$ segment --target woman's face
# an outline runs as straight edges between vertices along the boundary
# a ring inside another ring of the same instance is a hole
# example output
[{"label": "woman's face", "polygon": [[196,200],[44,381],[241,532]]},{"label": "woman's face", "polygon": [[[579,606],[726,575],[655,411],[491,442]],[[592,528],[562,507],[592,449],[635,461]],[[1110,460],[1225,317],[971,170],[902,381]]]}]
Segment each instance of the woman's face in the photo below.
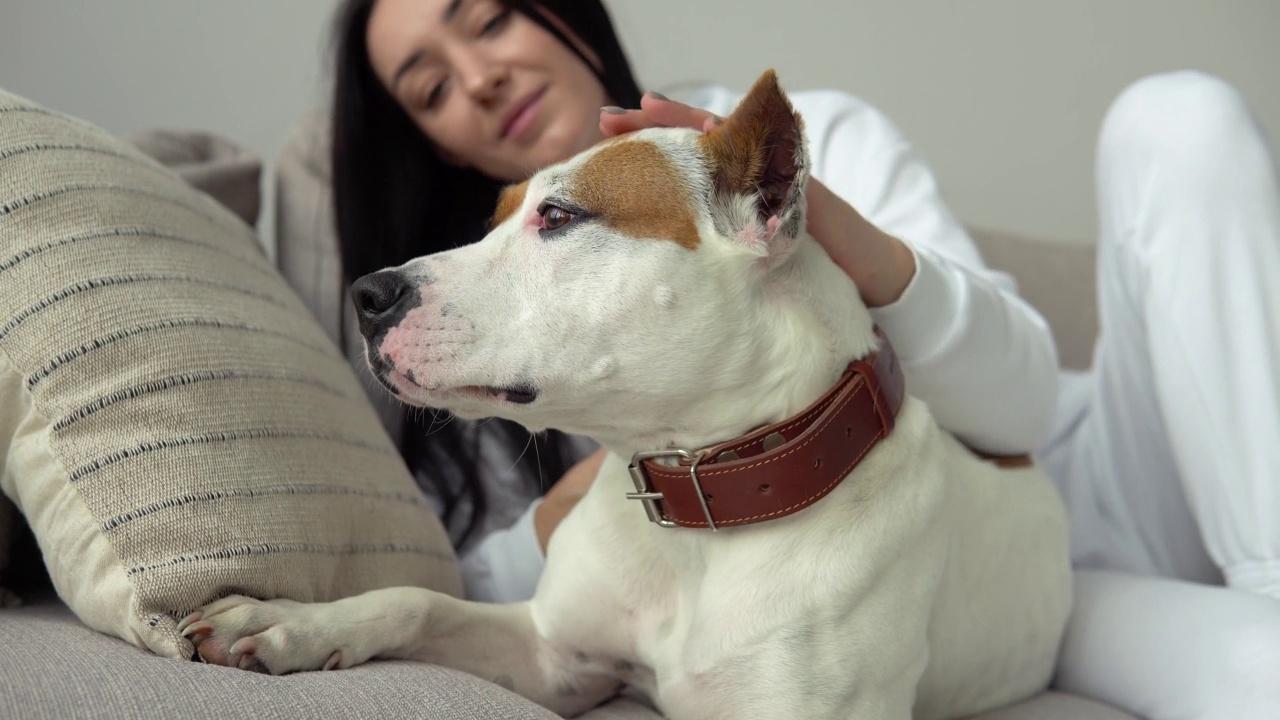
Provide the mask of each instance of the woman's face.
[{"label": "woman's face", "polygon": [[[585,64],[571,51],[532,20],[494,0],[376,0],[366,31],[372,70],[417,125],[434,142],[446,162],[471,167],[502,181],[520,181],[543,167],[566,159],[602,139],[598,126],[599,108],[609,102],[602,85]],[[580,45],[594,62],[595,55]]]}]

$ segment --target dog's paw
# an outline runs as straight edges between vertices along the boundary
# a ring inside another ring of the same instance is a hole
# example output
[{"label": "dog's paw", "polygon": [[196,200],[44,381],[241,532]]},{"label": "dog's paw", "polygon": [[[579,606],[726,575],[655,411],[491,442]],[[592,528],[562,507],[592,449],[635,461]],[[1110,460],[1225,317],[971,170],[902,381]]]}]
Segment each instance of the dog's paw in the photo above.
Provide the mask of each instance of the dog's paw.
[{"label": "dog's paw", "polygon": [[295,671],[326,670],[342,667],[342,650],[332,642],[330,628],[318,621],[322,606],[285,600],[263,601],[241,596],[231,596],[215,602],[179,621],[178,631],[193,642],[203,662],[268,674],[279,675]]},{"label": "dog's paw", "polygon": [[0,608],[15,608],[21,606],[23,603],[20,597],[14,593],[3,587],[0,587]]}]

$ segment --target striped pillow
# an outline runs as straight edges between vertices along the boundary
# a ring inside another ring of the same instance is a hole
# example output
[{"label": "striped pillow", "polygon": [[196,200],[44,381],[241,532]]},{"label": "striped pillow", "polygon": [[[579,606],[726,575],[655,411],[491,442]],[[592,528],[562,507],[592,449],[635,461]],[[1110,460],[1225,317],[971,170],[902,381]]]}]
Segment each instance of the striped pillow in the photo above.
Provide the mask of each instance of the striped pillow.
[{"label": "striped pillow", "polygon": [[263,254],[250,227],[135,149],[98,130],[0,91],[0,486],[32,525],[58,593],[86,624],[166,656],[189,658],[193,648],[175,632],[176,619],[218,595],[231,592],[318,602],[391,585],[423,585],[458,595],[461,586],[449,541],[384,431],[349,365]]}]

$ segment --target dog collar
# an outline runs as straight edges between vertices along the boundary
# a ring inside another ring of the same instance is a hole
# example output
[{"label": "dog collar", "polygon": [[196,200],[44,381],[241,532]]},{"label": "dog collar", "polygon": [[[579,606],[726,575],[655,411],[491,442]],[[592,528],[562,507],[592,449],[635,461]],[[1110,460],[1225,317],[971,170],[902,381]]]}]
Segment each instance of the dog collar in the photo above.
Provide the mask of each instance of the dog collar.
[{"label": "dog collar", "polygon": [[[782,422],[762,427],[740,438],[700,450],[674,449],[637,453],[629,467],[637,491],[626,496],[642,502],[651,521],[663,527],[712,528],[751,524],[783,517],[810,506],[832,491],[893,428],[905,394],[902,370],[889,341],[877,327],[880,345],[878,351],[849,365],[836,385],[801,413]],[[665,458],[679,460],[674,466],[654,462]]]}]

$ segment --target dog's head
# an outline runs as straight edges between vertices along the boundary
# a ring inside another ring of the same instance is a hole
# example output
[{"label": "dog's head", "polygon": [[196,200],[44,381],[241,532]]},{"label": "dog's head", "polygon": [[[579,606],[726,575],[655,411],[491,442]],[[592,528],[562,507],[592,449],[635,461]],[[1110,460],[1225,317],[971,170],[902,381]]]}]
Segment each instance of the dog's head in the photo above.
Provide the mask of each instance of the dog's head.
[{"label": "dog's head", "polygon": [[798,410],[825,390],[852,358],[865,353],[873,342],[870,321],[853,285],[805,232],[804,199],[809,160],[800,122],[771,71],[762,76],[731,116],[707,134],[688,129],[648,129],[606,141],[503,192],[489,233],[482,241],[361,278],[352,288],[371,367],[382,383],[406,403],[448,409],[464,417],[504,416],[536,429],[555,427],[631,448],[718,440]]}]

